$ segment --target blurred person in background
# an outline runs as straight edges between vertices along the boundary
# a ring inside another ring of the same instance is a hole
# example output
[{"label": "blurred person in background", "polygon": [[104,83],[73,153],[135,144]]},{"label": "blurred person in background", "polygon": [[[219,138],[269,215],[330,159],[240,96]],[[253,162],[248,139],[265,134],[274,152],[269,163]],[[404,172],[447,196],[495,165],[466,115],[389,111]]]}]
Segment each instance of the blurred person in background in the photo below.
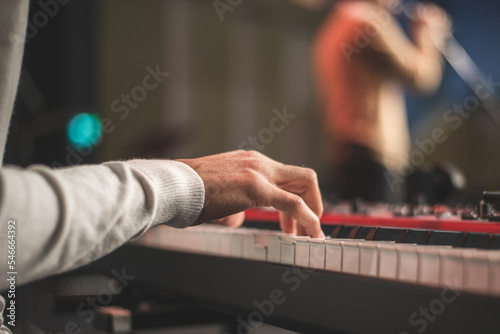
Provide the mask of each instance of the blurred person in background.
[{"label": "blurred person in background", "polygon": [[402,2],[395,0],[378,0],[352,1],[346,0],[338,3],[319,31],[314,44],[314,64],[320,100],[324,111],[325,126],[329,137],[329,150],[333,164],[332,183],[337,196],[341,199],[362,198],[369,201],[393,202],[399,199],[403,190],[400,186],[402,171],[407,164],[410,143],[403,88],[409,88],[421,93],[432,93],[439,87],[442,75],[443,60],[438,48],[450,33],[451,24],[444,10],[433,4],[413,3],[409,26],[411,40],[405,33],[392,14],[403,12]]}]

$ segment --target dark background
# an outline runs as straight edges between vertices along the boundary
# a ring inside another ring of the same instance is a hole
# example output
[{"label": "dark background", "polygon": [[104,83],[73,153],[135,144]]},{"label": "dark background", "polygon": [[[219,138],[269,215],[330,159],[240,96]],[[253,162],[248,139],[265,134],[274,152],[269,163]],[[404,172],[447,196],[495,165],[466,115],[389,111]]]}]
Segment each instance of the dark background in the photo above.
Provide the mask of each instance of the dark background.
[{"label": "dark background", "polygon": [[[61,6],[58,11],[27,43],[21,81],[4,162],[23,166],[39,163],[56,166],[74,163],[74,159],[68,162],[68,151],[72,149],[65,132],[68,122],[76,113],[89,112],[105,118],[109,113],[109,103],[118,94],[109,92],[106,87],[119,87],[130,68],[142,71],[145,64],[143,55],[156,49],[168,53],[178,46],[165,36],[162,13],[145,27],[159,35],[141,36],[139,16],[147,19],[159,2],[108,1],[75,0]],[[257,43],[260,56],[250,65],[257,70],[258,79],[283,91],[305,91],[302,104],[297,106],[309,118],[299,126],[295,124],[262,152],[284,162],[310,166],[318,170],[320,181],[329,173],[325,157],[324,138],[316,99],[312,80],[288,83],[276,79],[275,66],[288,61],[272,51],[281,34],[300,35],[299,42],[311,40],[329,10],[311,11],[284,0],[274,2],[248,1],[242,3],[221,22],[210,2],[191,0],[188,5],[189,31],[188,37],[189,73],[193,82],[188,89],[191,94],[193,115],[186,128],[174,125],[151,131],[146,125],[134,124],[137,119],[148,119],[154,123],[165,114],[171,113],[171,107],[160,104],[168,98],[168,89],[156,93],[154,108],[148,106],[122,124],[115,134],[104,136],[99,146],[81,155],[80,163],[93,163],[111,159],[123,159],[140,156],[150,157],[159,156],[198,156],[237,148],[239,141],[224,139],[231,126],[226,114],[216,114],[219,105],[225,105],[228,73],[215,70],[230,61],[231,55],[224,54],[218,44],[222,35],[227,40],[231,24],[243,23],[258,31]],[[439,147],[425,164],[447,161],[459,167],[468,178],[469,184],[459,200],[474,203],[482,191],[500,186],[498,144],[500,131],[480,109],[460,129],[449,134],[450,140]],[[500,44],[498,40],[500,3],[484,0],[437,0],[438,4],[449,12],[453,20],[455,36],[486,76],[492,75],[494,81],[500,81]],[[408,114],[413,139],[426,139],[433,128],[439,126],[440,116],[455,103],[461,103],[471,92],[448,64],[438,93],[427,98],[407,94]],[[268,123],[271,108],[289,105],[290,99],[259,94],[266,86],[257,88],[258,107],[255,111],[253,129],[242,131],[242,139]],[[132,30],[131,40],[151,40],[151,47],[126,46],[123,59],[112,52],[117,35],[126,41]],[[311,65],[304,56],[303,67],[295,66],[298,78],[311,72]],[[34,0],[31,4],[30,23],[36,13],[43,10]],[[120,92],[140,82],[141,76],[137,76]],[[199,14],[207,20],[203,23],[197,23]],[[179,142],[195,148],[187,151]],[[130,146],[131,137],[140,146]],[[137,18],[126,16],[135,10]],[[295,77],[292,73],[286,79]]]}]

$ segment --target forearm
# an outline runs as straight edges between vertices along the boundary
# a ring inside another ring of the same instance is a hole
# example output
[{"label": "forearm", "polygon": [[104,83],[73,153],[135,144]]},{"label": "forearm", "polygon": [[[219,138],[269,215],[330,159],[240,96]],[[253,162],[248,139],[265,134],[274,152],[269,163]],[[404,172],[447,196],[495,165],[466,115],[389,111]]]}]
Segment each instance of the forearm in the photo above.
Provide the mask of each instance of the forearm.
[{"label": "forearm", "polygon": [[418,70],[417,77],[420,91],[424,91],[432,92],[438,87],[442,77],[443,59],[441,54],[436,44],[439,41],[436,41],[429,26],[421,23],[415,23],[413,26],[411,31],[413,39],[418,50]]},{"label": "forearm", "polygon": [[430,92],[435,90],[438,86],[441,80],[442,70],[442,57],[433,42],[430,35],[429,26],[422,24],[414,25],[412,30],[413,38],[412,42],[392,18],[386,24],[382,26],[373,22],[367,23],[377,30],[378,33],[373,44],[374,50],[378,52],[387,59],[394,72],[409,86],[420,92]]},{"label": "forearm", "polygon": [[[1,191],[0,216],[1,235],[6,235],[7,220],[16,219],[17,266],[19,282],[23,283],[84,265],[107,254],[131,239],[140,235],[149,228],[163,222],[176,227],[187,227],[195,221],[203,207],[204,193],[203,183],[197,174],[187,166],[179,162],[158,160],[137,160],[129,162],[113,162],[101,165],[74,167],[54,170],[39,166],[34,166],[27,170],[12,168],[4,168],[0,173]],[[7,244],[3,243],[1,254],[7,259]],[[0,271],[4,276],[7,271],[3,260],[0,264]],[[6,286],[3,279],[0,288]]]}]

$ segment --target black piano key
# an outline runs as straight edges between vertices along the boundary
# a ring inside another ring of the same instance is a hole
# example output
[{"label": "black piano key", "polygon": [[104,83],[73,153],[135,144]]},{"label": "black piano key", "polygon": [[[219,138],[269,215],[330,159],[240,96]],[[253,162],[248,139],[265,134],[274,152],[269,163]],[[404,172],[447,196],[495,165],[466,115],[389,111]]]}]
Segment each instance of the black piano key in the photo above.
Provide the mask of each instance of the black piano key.
[{"label": "black piano key", "polygon": [[336,226],[330,236],[333,238],[337,238],[358,239],[365,239],[368,235],[370,231],[372,228],[368,227],[352,226]]},{"label": "black piano key", "polygon": [[465,247],[465,244],[468,233],[462,232],[456,237],[454,244],[451,246],[459,248],[461,247]]},{"label": "black piano key", "polygon": [[280,224],[272,223],[265,221],[252,221],[246,220],[242,226],[245,227],[249,228],[253,228],[265,230],[273,230],[277,231],[281,230]]},{"label": "black piano key", "polygon": [[331,235],[333,232],[336,226],[337,225],[328,225],[324,224],[322,225],[321,226],[322,230],[326,236]]},{"label": "black piano key", "polygon": [[372,227],[365,239],[368,240],[373,240],[379,228],[377,227]]},{"label": "black piano key", "polygon": [[411,230],[406,229],[405,230],[401,230],[396,239],[396,243],[404,243],[410,231]]},{"label": "black piano key", "polygon": [[352,239],[366,239],[366,238],[369,233],[371,229],[372,228],[366,227],[362,227],[356,226],[352,228],[347,237],[347,238]]},{"label": "black piano key", "polygon": [[[349,226],[341,226],[339,230],[335,229],[334,232],[336,235],[335,237],[337,238],[349,238],[349,236],[353,229],[357,227]],[[334,235],[332,233],[332,237],[334,237]]]},{"label": "black piano key", "polygon": [[357,234],[358,234],[358,232],[360,228],[359,226],[356,226],[352,228],[347,237],[347,238],[351,239],[355,239]]},{"label": "black piano key", "polygon": [[500,235],[498,234],[492,234],[490,240],[489,245],[489,249],[494,249],[499,250],[500,248]]},{"label": "black piano key", "polygon": [[356,233],[355,239],[366,239],[372,228],[368,227],[360,227],[358,230],[357,235]]},{"label": "black piano key", "polygon": [[333,238],[338,238],[341,231],[343,227],[344,226],[337,225],[339,226],[335,226],[335,227],[330,235],[332,239]]},{"label": "black piano key", "polygon": [[426,244],[429,237],[430,232],[429,231],[421,230],[410,230],[407,234],[406,239],[405,237],[404,243],[419,244]]},{"label": "black piano key", "polygon": [[400,229],[382,228],[375,227],[370,230],[366,236],[365,240],[382,241],[396,241],[398,237],[404,230]]},{"label": "black piano key", "polygon": [[460,238],[461,233],[459,232],[451,232],[437,231],[433,231],[429,233],[429,237],[427,240],[426,244],[429,245],[447,245],[452,246],[456,242],[457,238]]},{"label": "black piano key", "polygon": [[489,247],[491,240],[491,235],[489,234],[477,233],[465,233],[465,237],[463,243],[461,247],[468,248],[472,248],[485,249],[489,248]]}]

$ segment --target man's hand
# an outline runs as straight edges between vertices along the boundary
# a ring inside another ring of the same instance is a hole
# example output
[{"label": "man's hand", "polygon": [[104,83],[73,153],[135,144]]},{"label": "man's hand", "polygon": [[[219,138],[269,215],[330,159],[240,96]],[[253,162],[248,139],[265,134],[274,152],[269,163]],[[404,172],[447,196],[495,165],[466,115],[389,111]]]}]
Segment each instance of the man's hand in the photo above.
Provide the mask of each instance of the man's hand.
[{"label": "man's hand", "polygon": [[432,28],[438,30],[447,30],[451,29],[452,23],[451,25],[451,20],[447,12],[442,8],[434,4],[430,3],[419,3],[417,9],[417,13],[420,20],[425,22]]},{"label": "man's hand", "polygon": [[251,208],[271,206],[281,211],[280,216],[281,227],[284,232],[315,237],[325,237],[320,227],[319,218],[322,214],[323,208],[316,173],[311,169],[281,164],[257,152],[239,150],[200,158],[179,160],[192,168],[199,174],[205,185],[205,205],[195,224],[216,220],[223,225],[235,227],[243,223],[245,210]]},{"label": "man's hand", "polygon": [[446,38],[451,35],[452,27],[451,19],[446,11],[440,7],[436,5],[428,3],[419,3],[416,5],[415,16],[415,20],[421,24],[425,25],[425,29],[427,30],[435,44],[438,46],[442,46]]}]

